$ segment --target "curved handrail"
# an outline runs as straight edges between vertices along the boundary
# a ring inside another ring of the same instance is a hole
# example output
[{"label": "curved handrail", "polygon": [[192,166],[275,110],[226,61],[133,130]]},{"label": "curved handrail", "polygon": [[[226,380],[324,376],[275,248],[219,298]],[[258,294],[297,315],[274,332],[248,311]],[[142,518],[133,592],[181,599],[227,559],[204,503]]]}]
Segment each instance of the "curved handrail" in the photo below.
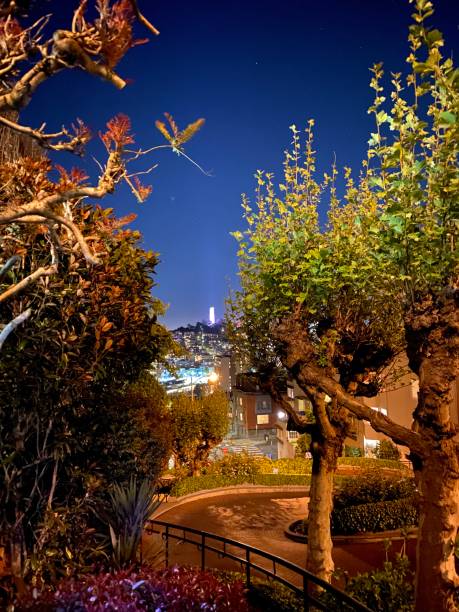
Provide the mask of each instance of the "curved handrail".
[{"label": "curved handrail", "polygon": [[[201,552],[201,568],[205,569],[205,551],[207,550],[236,561],[245,566],[247,587],[251,581],[251,568],[264,574],[288,587],[303,597],[305,611],[310,610],[311,606],[324,610],[328,607],[310,591],[309,586],[310,582],[319,587],[332,596],[338,603],[347,605],[348,609],[358,612],[372,612],[369,608],[346,593],[337,588],[298,565],[294,563],[248,544],[216,534],[181,525],[150,518],[147,522],[146,533],[160,533],[165,540],[166,552],[166,567],[169,563],[169,538],[196,545]],[[299,587],[284,577],[278,575],[277,570],[279,566],[292,572],[301,578],[303,588]],[[258,556],[274,563],[272,571],[250,561],[251,554]],[[241,558],[233,553],[226,550],[226,545],[241,549],[246,554]],[[208,544],[205,540],[213,540],[224,544],[222,549]],[[197,535],[199,539],[188,538],[185,534]],[[182,534],[175,534],[170,530],[177,530]],[[159,531],[155,526],[163,528],[163,532]]]}]

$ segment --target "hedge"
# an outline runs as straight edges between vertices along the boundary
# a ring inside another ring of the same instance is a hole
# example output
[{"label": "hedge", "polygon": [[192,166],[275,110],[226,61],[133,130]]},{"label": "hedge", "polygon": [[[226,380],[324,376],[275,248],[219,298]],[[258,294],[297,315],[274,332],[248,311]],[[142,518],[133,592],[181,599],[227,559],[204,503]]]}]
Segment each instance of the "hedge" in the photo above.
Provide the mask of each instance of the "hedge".
[{"label": "hedge", "polygon": [[338,460],[338,465],[347,465],[359,467],[366,469],[383,468],[398,470],[409,471],[409,468],[404,464],[399,461],[386,459],[380,459],[364,457],[340,457]]},{"label": "hedge", "polygon": [[383,501],[352,506],[338,510],[333,511],[331,517],[331,530],[333,535],[349,535],[358,533],[373,532],[378,532],[397,529],[410,526],[417,526],[419,521],[419,510],[417,500],[418,499],[414,497],[390,501]]},{"label": "hedge", "polygon": [[292,485],[301,486],[308,486],[310,483],[310,476],[297,474],[256,474],[251,477],[233,477],[209,475],[190,477],[184,479],[174,484],[171,490],[171,496],[179,497],[185,495],[203,490],[207,490],[231,486],[248,484],[270,486]]}]

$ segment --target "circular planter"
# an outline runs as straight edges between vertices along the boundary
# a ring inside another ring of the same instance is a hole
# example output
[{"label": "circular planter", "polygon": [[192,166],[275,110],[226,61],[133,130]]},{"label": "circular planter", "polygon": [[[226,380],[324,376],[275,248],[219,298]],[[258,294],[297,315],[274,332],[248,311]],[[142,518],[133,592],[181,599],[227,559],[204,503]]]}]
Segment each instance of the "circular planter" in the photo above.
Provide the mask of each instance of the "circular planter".
[{"label": "circular planter", "polygon": [[[388,539],[395,540],[413,539],[417,538],[418,531],[418,527],[410,527],[405,530],[399,529],[380,532],[363,532],[351,535],[335,535],[331,537],[334,544],[351,544],[372,543],[383,542]],[[283,531],[286,537],[294,541],[301,543],[307,543],[307,536],[294,531],[294,527],[303,521],[294,521],[288,528]]]}]

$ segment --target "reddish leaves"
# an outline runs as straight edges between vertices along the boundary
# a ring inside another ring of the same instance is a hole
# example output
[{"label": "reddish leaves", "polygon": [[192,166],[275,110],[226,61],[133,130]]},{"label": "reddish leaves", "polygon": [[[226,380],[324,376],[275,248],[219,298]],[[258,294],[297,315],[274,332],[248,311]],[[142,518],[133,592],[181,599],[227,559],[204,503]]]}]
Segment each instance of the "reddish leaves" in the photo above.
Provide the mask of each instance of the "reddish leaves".
[{"label": "reddish leaves", "polygon": [[134,143],[134,139],[130,133],[131,127],[131,123],[129,117],[121,113],[116,116],[107,122],[107,132],[99,134],[103,142],[108,151],[113,150],[112,147],[116,150],[120,151],[128,144]]},{"label": "reddish leaves", "polygon": [[209,572],[185,567],[175,567],[153,573],[148,567],[136,572],[124,570],[112,574],[108,573],[87,576],[82,582],[70,581],[62,582],[55,593],[45,593],[35,600],[31,598],[22,601],[17,608],[21,611],[40,608],[44,610],[67,609],[83,609],[89,612],[101,612],[108,609],[135,612],[151,610],[174,612],[190,612],[199,611],[228,612],[233,611],[248,612],[249,608],[244,591],[244,584],[239,580],[230,583]]}]

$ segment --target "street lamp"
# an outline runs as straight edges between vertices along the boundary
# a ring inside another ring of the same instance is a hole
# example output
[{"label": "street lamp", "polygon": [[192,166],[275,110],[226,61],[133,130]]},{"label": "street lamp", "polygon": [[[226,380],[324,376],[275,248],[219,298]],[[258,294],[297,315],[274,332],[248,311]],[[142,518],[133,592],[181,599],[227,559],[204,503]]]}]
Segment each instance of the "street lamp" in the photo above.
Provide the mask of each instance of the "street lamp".
[{"label": "street lamp", "polygon": [[218,382],[219,378],[219,377],[218,373],[214,371],[214,372],[211,373],[208,378],[208,382],[211,384],[215,384]]}]

